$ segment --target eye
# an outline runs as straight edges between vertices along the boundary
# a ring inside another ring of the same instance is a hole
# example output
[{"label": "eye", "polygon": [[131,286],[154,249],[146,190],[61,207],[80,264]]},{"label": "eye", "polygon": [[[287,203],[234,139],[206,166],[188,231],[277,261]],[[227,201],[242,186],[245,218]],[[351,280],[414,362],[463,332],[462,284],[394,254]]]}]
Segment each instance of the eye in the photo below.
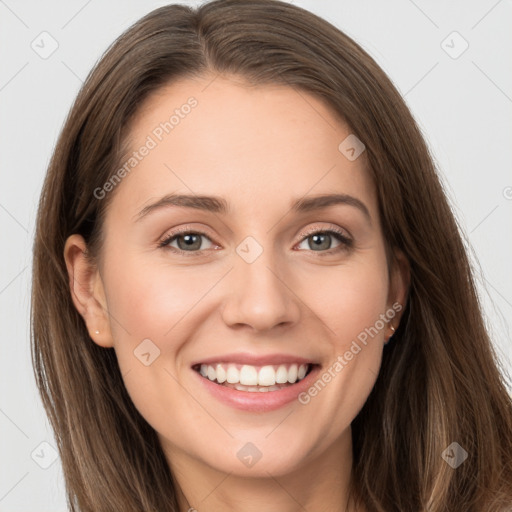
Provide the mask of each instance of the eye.
[{"label": "eye", "polygon": [[[320,252],[319,256],[327,255],[350,249],[354,242],[341,229],[335,228],[328,229],[312,229],[300,234],[303,239],[298,246],[300,250],[308,249],[314,252]],[[186,256],[194,256],[199,255],[204,250],[213,248],[215,246],[207,234],[199,231],[194,231],[189,228],[185,228],[169,234],[158,244],[159,248],[168,248],[173,251]],[[204,247],[203,238],[211,244],[210,247]],[[338,244],[332,247],[333,238]],[[309,244],[308,247],[299,247],[305,243]]]},{"label": "eye", "polygon": [[[352,247],[353,241],[340,230],[335,228],[321,230],[313,229],[301,234],[301,236],[305,239],[300,242],[299,247],[305,243],[309,246],[305,249],[310,249],[314,252],[320,252],[330,254],[349,249]],[[333,239],[338,242],[338,245],[332,247],[332,243]]]},{"label": "eye", "polygon": [[203,240],[204,239],[208,240],[210,244],[213,244],[208,236],[204,233],[196,231],[186,230],[172,233],[168,235],[159,243],[159,248],[168,247],[180,253],[193,253],[210,248],[212,247],[204,247]]}]

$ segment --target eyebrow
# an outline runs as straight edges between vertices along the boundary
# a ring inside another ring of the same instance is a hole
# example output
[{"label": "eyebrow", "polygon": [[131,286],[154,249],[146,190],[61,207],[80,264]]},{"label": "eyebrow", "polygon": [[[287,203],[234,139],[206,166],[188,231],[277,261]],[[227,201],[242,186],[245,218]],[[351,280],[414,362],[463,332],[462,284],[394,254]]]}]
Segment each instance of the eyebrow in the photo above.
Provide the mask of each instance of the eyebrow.
[{"label": "eyebrow", "polygon": [[[190,195],[176,194],[168,194],[155,202],[144,207],[137,216],[136,220],[137,222],[152,212],[164,208],[173,207],[183,207],[196,209],[221,214],[227,214],[230,210],[229,205],[225,199],[217,196]],[[290,209],[297,213],[304,213],[322,209],[334,205],[342,204],[354,207],[360,210],[371,224],[371,217],[368,209],[364,203],[355,197],[345,194],[322,194],[324,195],[309,196],[301,198],[292,202]]]}]

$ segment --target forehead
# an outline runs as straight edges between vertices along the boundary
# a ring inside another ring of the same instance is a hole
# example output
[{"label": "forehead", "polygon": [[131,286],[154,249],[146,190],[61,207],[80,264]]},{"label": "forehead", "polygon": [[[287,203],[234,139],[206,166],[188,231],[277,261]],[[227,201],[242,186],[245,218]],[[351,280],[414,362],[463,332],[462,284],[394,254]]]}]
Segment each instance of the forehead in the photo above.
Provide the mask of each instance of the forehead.
[{"label": "forehead", "polygon": [[370,210],[375,209],[374,187],[365,169],[365,154],[351,162],[338,147],[351,134],[349,127],[320,98],[295,88],[275,84],[252,86],[238,78],[210,75],[201,78],[183,79],[163,87],[145,101],[130,126],[129,151],[123,163],[133,161],[116,193],[119,206],[130,210],[167,193],[180,193],[225,196],[234,208],[239,207],[252,212],[277,205],[281,208],[293,198],[332,192],[352,194],[367,202]]}]

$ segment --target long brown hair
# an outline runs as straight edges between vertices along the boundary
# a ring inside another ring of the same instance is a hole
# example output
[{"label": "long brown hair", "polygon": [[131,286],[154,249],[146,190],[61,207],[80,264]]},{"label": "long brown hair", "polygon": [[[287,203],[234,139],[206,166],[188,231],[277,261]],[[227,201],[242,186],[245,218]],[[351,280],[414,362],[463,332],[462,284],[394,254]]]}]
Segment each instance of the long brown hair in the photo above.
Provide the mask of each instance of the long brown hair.
[{"label": "long brown hair", "polygon": [[[365,144],[369,170],[377,189],[381,222],[390,255],[398,248],[407,258],[411,272],[409,295],[400,326],[384,351],[381,371],[368,400],[352,424],[354,460],[351,490],[369,511],[489,512],[505,510],[512,505],[512,402],[506,388],[505,374],[487,333],[465,247],[422,135],[401,97],[379,66],[352,39],[324,20],[296,6],[275,0],[217,0],[194,9],[179,4],[158,8],[137,22],[115,41],[86,80],[70,112],[50,162],[39,205],[34,252],[32,306],[32,355],[38,388],[57,438],[71,511],[178,510],[175,482],[155,433],[133,405],[123,383],[113,348],[103,349],[90,340],[82,318],[72,303],[63,253],[66,238],[76,232],[85,237],[91,258],[100,253],[103,216],[113,194],[100,201],[93,191],[107,182],[117,169],[129,134],[129,123],[145,98],[174,79],[211,72],[237,75],[254,84],[284,84],[323,99]],[[467,452],[467,460],[454,470],[441,455],[455,441]]]}]

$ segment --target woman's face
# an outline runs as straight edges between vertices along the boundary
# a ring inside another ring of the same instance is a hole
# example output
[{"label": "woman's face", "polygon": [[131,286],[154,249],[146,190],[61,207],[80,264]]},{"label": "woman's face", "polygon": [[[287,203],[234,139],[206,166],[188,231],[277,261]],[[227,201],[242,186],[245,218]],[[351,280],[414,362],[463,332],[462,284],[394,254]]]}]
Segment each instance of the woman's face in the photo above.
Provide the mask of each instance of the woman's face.
[{"label": "woman's face", "polygon": [[[307,93],[283,86],[246,86],[225,77],[208,78],[176,82],[151,97],[137,114],[131,132],[131,151],[137,151],[120,182],[103,187],[98,196],[116,192],[106,214],[99,272],[92,274],[94,300],[81,303],[91,336],[98,345],[114,347],[127,390],[139,412],[156,431],[171,462],[188,460],[228,473],[257,476],[286,474],[319,459],[350,441],[350,424],[365,402],[379,373],[383,344],[391,333],[387,319],[396,327],[405,293],[404,279],[397,272],[389,276],[375,190],[364,165],[366,153],[347,127],[320,101]],[[79,262],[74,271],[82,276]]]}]

